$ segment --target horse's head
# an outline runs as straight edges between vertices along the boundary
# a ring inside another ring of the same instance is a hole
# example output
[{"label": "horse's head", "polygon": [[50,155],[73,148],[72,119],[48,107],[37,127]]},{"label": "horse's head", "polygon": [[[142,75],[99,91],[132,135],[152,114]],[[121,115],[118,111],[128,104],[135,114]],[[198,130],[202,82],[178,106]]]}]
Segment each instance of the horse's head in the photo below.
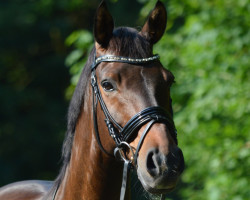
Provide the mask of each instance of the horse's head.
[{"label": "horse's head", "polygon": [[[152,55],[153,46],[162,36],[165,30],[167,17],[164,5],[158,1],[154,9],[150,14],[148,19],[140,31],[130,28],[120,28],[114,29],[114,25],[113,20],[104,3],[100,5],[97,11],[94,28],[96,56],[97,58],[105,55],[109,55],[113,56],[111,60],[104,60],[98,64],[95,71],[97,82],[101,97],[110,115],[115,121],[114,128],[116,130],[122,129],[133,116],[137,115],[137,119],[141,117],[140,112],[152,112],[156,114],[144,123],[134,127],[130,136],[126,141],[138,154],[134,161],[136,164],[138,177],[145,189],[152,193],[164,193],[172,190],[176,185],[178,179],[184,168],[184,161],[182,151],[178,148],[174,125],[172,119],[172,109],[170,93],[170,87],[174,80],[172,73],[164,68],[158,59]],[[100,135],[103,147],[110,152],[114,149],[115,144],[111,137],[108,137],[102,133]],[[98,123],[103,123],[105,117],[102,108],[97,112]],[[128,151],[127,156],[129,159],[133,156],[131,151]],[[143,60],[143,58],[152,58],[151,62]],[[136,62],[129,62],[126,58],[134,60]],[[121,58],[121,63],[116,60]],[[150,108],[149,111],[144,109]],[[133,124],[138,122],[132,121]],[[107,132],[107,130],[102,131]]]}]

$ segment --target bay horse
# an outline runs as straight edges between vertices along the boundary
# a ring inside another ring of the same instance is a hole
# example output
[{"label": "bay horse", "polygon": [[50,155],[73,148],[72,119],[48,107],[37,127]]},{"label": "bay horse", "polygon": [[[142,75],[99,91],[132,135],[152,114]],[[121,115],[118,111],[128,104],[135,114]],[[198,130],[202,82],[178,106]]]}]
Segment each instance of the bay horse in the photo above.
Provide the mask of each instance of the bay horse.
[{"label": "bay horse", "polygon": [[173,190],[184,168],[184,160],[182,152],[178,146],[176,130],[174,125],[170,92],[171,84],[175,81],[172,73],[164,68],[160,62],[158,55],[153,55],[153,46],[161,38],[165,31],[167,18],[166,10],[162,2],[158,1],[140,31],[133,28],[125,27],[114,28],[113,19],[107,8],[105,1],[101,3],[97,10],[94,25],[94,32],[95,44],[89,56],[78,83],[69,106],[68,115],[67,133],[64,141],[62,154],[63,158],[63,163],[60,173],[55,181],[23,181],[10,184],[0,189],[0,200],[105,200],[130,199],[129,189],[126,189],[128,171],[132,169],[137,172],[137,176],[145,190],[154,194],[164,194]]}]

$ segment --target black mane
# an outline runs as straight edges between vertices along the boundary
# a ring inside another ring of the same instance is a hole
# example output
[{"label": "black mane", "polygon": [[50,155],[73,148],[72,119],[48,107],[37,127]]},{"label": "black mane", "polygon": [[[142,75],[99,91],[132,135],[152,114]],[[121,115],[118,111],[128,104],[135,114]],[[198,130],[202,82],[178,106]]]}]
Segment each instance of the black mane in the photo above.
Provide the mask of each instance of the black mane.
[{"label": "black mane", "polygon": [[[84,102],[84,96],[89,84],[91,73],[91,66],[94,60],[95,48],[93,48],[84,67],[70,103],[68,111],[68,119],[66,136],[63,145],[62,154],[62,158],[63,162],[61,170],[50,192],[46,195],[44,199],[46,199],[50,196],[54,194],[55,191],[59,186],[65,175],[66,169],[70,160],[72,147],[76,125],[82,109]],[[112,38],[109,42],[107,49],[111,54],[135,58],[143,58],[148,57],[152,55],[152,47],[150,43],[143,37],[139,33],[136,29],[125,27],[122,27],[114,29]]]}]

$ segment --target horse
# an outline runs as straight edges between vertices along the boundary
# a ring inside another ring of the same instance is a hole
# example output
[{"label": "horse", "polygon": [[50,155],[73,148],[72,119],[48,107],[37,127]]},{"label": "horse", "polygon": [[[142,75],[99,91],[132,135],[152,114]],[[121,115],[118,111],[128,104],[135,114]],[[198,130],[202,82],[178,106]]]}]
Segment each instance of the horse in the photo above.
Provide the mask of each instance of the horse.
[{"label": "horse", "polygon": [[184,161],[183,154],[177,143],[177,134],[173,119],[172,105],[170,93],[170,88],[174,81],[174,75],[168,70],[164,68],[159,59],[159,55],[153,55],[153,45],[158,42],[165,32],[167,21],[167,14],[164,4],[158,0],[145,23],[140,30],[128,27],[122,27],[114,28],[114,21],[104,1],[98,7],[94,22],[94,33],[95,43],[80,77],[69,106],[66,137],[63,144],[62,157],[63,163],[59,174],[55,181],[45,181],[37,180],[17,182],[5,186],[0,189],[0,200],[99,200],[107,199],[112,200],[123,199],[127,200],[131,198],[128,178],[130,169],[135,171],[142,186],[149,193],[160,195],[170,192],[175,188],[179,178],[184,169]]}]

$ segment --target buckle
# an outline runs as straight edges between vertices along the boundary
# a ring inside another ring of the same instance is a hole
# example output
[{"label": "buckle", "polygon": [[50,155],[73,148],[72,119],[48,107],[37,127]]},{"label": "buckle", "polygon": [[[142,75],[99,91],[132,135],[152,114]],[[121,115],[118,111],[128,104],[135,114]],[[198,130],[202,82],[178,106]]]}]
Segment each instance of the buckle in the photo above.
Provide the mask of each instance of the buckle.
[{"label": "buckle", "polygon": [[[125,162],[133,163],[134,161],[135,156],[133,148],[127,143],[127,142],[123,141],[119,144],[119,146],[114,149],[114,156],[118,159]],[[129,153],[131,152],[132,156],[131,155],[130,160],[126,155],[126,151],[129,150],[128,154]]]}]

